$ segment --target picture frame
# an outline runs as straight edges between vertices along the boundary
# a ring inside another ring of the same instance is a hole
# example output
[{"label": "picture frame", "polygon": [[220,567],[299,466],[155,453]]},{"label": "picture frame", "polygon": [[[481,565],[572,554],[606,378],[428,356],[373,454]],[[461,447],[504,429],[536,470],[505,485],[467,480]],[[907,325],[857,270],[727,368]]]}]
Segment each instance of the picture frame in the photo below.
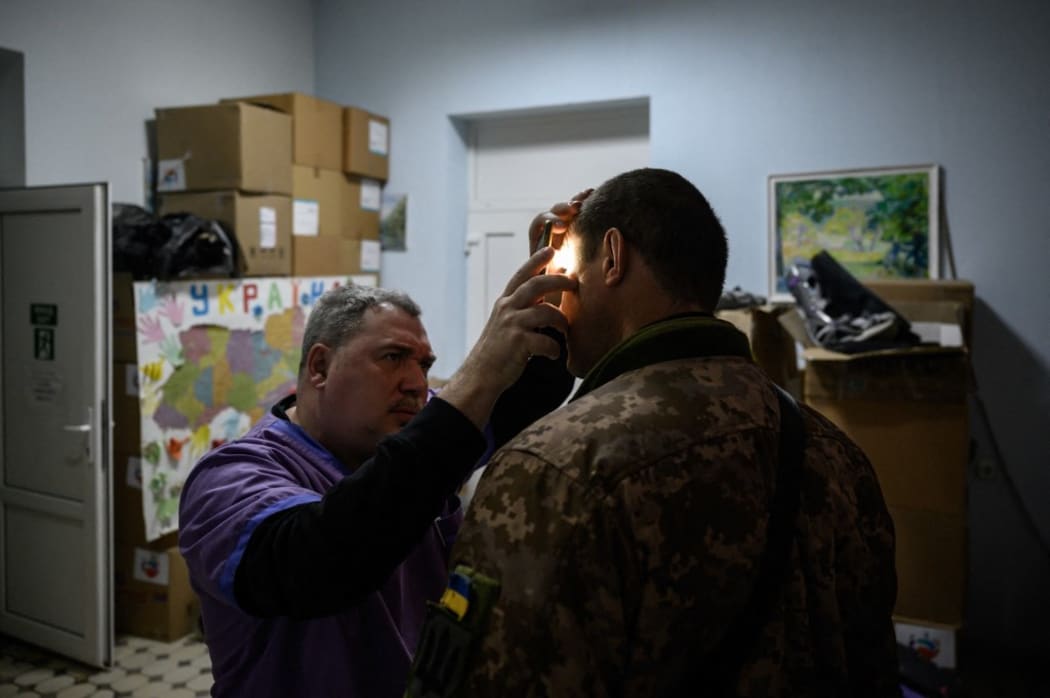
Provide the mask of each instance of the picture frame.
[{"label": "picture frame", "polygon": [[773,302],[793,300],[785,284],[785,274],[793,265],[806,264],[818,252],[825,250],[858,279],[940,278],[939,165],[917,165],[769,175],[768,180],[769,241],[769,296]]}]

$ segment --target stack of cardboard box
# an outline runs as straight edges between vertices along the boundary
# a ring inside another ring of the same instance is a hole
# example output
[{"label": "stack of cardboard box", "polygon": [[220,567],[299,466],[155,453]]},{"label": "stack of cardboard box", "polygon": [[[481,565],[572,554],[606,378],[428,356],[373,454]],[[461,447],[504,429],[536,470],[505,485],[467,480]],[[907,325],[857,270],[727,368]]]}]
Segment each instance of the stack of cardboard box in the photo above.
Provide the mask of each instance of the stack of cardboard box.
[{"label": "stack of cardboard box", "polygon": [[291,271],[291,240],[292,145],[291,117],[274,110],[246,103],[232,102],[211,105],[156,109],[157,159],[157,190],[160,195],[159,213],[187,212],[220,222],[235,234],[246,263],[244,273],[251,276],[288,275]]},{"label": "stack of cardboard box", "polygon": [[159,213],[187,212],[219,221],[234,231],[246,261],[246,276],[310,276],[373,273],[378,284],[381,189],[389,174],[389,119],[355,107],[347,107],[297,92],[222,99],[218,104],[156,110]]},{"label": "stack of cardboard box", "polygon": [[143,505],[143,483],[141,475],[141,441],[135,327],[135,315],[132,279],[129,274],[115,274],[113,281],[113,382],[112,389],[114,432],[113,443],[113,481],[115,616],[117,632],[170,641],[195,631],[200,605],[190,585],[186,565],[177,548],[177,533],[170,533],[152,541],[147,541]]},{"label": "stack of cardboard box", "polygon": [[229,100],[268,107],[291,117],[292,135],[292,254],[291,273],[296,276],[357,274],[362,272],[378,274],[381,188],[389,174],[389,120],[354,107],[347,107],[300,93],[284,93],[246,97]]},{"label": "stack of cardboard box", "polygon": [[757,365],[764,370],[771,380],[797,398],[801,397],[801,375],[799,371],[795,340],[785,329],[777,319],[786,312],[794,312],[794,306],[778,304],[764,304],[757,306],[737,309],[721,310],[716,313],[717,317],[731,323],[747,336],[751,347],[752,355]]},{"label": "stack of cardboard box", "polygon": [[[967,281],[873,281],[866,284],[916,326],[942,327],[946,336],[952,327],[958,341],[944,345],[846,355],[814,347],[804,349],[803,399],[836,423],[865,451],[876,471],[896,528],[898,592],[895,614],[898,632],[905,644],[914,639],[917,627],[937,648],[937,661],[943,666],[954,666],[955,635],[963,623],[967,573],[967,469],[970,445],[968,402],[971,371],[968,349],[973,303],[973,285]],[[803,342],[805,334],[793,333]]]}]

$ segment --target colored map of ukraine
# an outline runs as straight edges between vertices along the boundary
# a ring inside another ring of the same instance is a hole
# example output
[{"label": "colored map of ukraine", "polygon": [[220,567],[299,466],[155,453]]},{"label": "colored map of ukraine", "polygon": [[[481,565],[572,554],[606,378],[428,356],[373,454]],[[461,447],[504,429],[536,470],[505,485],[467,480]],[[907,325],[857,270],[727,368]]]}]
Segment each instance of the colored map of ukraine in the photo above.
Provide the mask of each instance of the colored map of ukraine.
[{"label": "colored map of ukraine", "polygon": [[305,322],[314,301],[327,285],[311,284],[308,291],[297,292],[296,281],[285,279],[240,281],[136,285],[141,427],[141,467],[146,538],[151,541],[177,528],[178,500],[185,480],[195,463],[212,448],[241,436],[266,413],[273,404],[294,390]]},{"label": "colored map of ukraine", "polygon": [[263,330],[232,329],[216,326],[196,326],[181,332],[179,338],[184,361],[177,366],[161,387],[159,403],[152,417],[161,429],[188,429],[195,433],[195,442],[223,442],[241,435],[245,429],[228,419],[216,422],[216,417],[231,410],[248,417],[250,424],[259,420],[273,403],[291,392],[297,374],[302,327],[302,313],[297,307],[267,318]]}]

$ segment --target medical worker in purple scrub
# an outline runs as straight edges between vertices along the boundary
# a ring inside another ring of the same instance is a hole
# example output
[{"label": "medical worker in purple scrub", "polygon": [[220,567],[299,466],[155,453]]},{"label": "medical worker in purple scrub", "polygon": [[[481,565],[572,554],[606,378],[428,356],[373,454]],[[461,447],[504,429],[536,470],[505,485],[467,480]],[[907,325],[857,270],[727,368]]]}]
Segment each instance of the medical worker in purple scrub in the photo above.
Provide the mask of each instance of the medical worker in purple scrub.
[{"label": "medical worker in purple scrub", "polygon": [[540,274],[554,253],[545,246],[515,273],[464,363],[436,396],[428,388],[428,371],[435,360],[416,302],[396,291],[349,286],[329,290],[312,310],[305,330],[296,393],[281,401],[244,436],[210,451],[193,469],[181,495],[179,544],[201,603],[204,637],[211,656],[215,696],[384,698],[401,697],[428,601],[439,599],[448,575],[447,554],[463,517],[456,491],[487,452],[563,402],[572,386],[558,336],[566,331],[565,317],[543,296],[574,289],[576,282],[560,274]]}]

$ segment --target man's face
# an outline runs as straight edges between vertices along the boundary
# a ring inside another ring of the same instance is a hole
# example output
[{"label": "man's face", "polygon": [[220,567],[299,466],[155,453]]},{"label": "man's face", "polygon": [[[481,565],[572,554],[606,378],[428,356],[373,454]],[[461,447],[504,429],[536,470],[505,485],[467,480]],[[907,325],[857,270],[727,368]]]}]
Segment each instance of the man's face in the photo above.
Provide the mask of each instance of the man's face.
[{"label": "man's face", "polygon": [[372,455],[380,439],[401,429],[425,404],[428,384],[426,376],[435,358],[420,319],[387,303],[366,311],[360,331],[342,346],[330,352],[327,374],[320,388],[321,442],[348,465],[357,465]]},{"label": "man's face", "polygon": [[[575,292],[563,292],[560,307],[568,322],[567,347],[568,351],[567,366],[570,372],[577,377],[583,377],[617,341],[616,330],[618,326],[603,278],[600,252],[587,262],[582,259],[582,243],[574,226],[566,234],[562,249],[552,262],[551,271],[565,273],[578,281],[578,287]],[[570,247],[572,255],[565,258]]]}]

